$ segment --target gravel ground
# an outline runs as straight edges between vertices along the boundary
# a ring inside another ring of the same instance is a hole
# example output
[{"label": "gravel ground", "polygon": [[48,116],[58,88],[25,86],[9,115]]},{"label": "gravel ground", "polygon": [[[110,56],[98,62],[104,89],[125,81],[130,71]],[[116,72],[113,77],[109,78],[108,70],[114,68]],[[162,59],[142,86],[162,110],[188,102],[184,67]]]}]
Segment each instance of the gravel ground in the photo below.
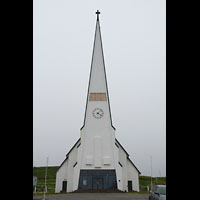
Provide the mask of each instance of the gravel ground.
[{"label": "gravel ground", "polygon": [[[46,200],[148,200],[148,194],[132,193],[69,193],[67,194],[58,194],[46,195]],[[33,200],[39,200],[43,199],[43,196],[33,196]]]}]

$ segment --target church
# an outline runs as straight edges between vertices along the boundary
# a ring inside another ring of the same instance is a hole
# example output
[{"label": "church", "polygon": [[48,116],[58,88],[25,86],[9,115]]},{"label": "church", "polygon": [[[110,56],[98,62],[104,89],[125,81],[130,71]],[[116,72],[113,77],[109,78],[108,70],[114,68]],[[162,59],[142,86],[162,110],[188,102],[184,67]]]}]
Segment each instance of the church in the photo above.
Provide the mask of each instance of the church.
[{"label": "church", "polygon": [[56,183],[55,192],[57,193],[62,192],[87,191],[105,191],[107,190],[129,192],[127,191],[135,191],[139,192],[139,176],[141,173],[131,160],[130,161],[129,155],[120,143],[115,137],[115,128],[112,123],[106,75],[101,37],[99,16],[100,12],[97,10],[96,14],[97,14],[96,26],[92,58],[89,81],[84,120],[83,125],[80,130],[80,137],[78,140],[66,155],[66,157],[56,172]]}]

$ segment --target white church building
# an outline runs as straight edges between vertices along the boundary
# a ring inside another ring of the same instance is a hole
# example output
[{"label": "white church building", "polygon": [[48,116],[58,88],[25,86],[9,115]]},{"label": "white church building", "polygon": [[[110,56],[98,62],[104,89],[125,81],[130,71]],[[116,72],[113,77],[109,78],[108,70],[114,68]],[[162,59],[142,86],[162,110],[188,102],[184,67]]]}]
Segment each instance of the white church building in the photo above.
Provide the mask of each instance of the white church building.
[{"label": "white church building", "polygon": [[127,192],[130,191],[139,191],[139,176],[140,172],[131,160],[130,161],[129,155],[119,142],[115,137],[115,128],[112,123],[106,76],[100,28],[99,16],[100,12],[96,11],[97,17],[94,43],[92,59],[90,73],[88,90],[85,113],[83,126],[80,130],[80,137],[78,140],[67,154],[65,159],[57,170],[56,177],[56,186],[55,191],[56,193],[63,192],[69,192],[85,190],[92,190],[96,191],[103,190],[118,190]]}]

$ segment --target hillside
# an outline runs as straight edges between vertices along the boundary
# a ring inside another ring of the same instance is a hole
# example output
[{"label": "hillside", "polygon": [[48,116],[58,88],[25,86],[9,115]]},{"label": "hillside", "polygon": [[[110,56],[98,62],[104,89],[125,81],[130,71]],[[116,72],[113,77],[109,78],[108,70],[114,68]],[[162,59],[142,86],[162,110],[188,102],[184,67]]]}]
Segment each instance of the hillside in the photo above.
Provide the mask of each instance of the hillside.
[{"label": "hillside", "polygon": [[[143,187],[150,186],[151,182],[151,177],[149,176],[141,176],[140,175],[139,180],[140,187]],[[166,177],[152,177],[152,182],[153,184],[166,185]]]},{"label": "hillside", "polygon": [[[44,180],[45,176],[45,173],[46,167],[33,167],[33,176],[35,176],[39,179],[37,180]],[[47,179],[55,179],[56,177],[56,172],[58,168],[58,166],[49,166],[47,169]]]}]

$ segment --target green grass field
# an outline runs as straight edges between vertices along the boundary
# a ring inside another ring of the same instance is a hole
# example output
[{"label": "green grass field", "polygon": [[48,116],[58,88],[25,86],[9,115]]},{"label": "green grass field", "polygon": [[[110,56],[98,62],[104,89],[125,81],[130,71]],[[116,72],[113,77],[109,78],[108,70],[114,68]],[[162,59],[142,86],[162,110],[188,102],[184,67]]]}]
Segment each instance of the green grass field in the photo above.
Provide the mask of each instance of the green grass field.
[{"label": "green grass field", "polygon": [[[46,184],[49,192],[51,192],[55,190],[56,173],[56,172],[58,168],[58,166],[52,166],[47,168],[47,177]],[[36,176],[38,178],[37,187],[37,191],[43,191],[43,189],[45,185],[45,173],[46,167],[33,167],[33,176]]]},{"label": "green grass field", "polygon": [[[139,190],[145,190],[148,185],[150,188],[151,182],[151,177],[149,176],[140,176],[139,179],[140,188],[142,188]],[[166,177],[152,177],[152,183],[156,185],[166,185]]]},{"label": "green grass field", "polygon": [[[47,184],[48,192],[53,192],[55,188],[56,170],[57,172],[58,166],[51,166],[47,168]],[[36,176],[38,179],[37,187],[37,191],[42,191],[44,187],[45,183],[45,173],[46,167],[33,167],[33,176]],[[141,186],[141,191],[146,189],[145,188],[148,186],[150,186],[151,178],[150,176],[140,176],[139,178],[140,188]],[[153,183],[156,184],[166,184],[166,177],[153,177],[152,180]]]}]

